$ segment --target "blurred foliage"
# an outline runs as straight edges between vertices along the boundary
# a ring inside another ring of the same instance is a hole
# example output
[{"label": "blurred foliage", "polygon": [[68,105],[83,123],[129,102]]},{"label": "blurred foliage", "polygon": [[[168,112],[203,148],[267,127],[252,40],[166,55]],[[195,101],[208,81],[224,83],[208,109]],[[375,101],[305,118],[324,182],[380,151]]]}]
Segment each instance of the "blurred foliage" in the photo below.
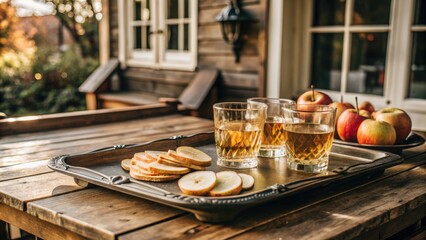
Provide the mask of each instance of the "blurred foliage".
[{"label": "blurred foliage", "polygon": [[[6,113],[9,117],[36,114],[41,114],[85,110],[85,97],[83,93],[78,92],[78,88],[82,83],[98,65],[98,61],[90,58],[83,58],[76,53],[75,49],[71,49],[63,53],[59,53],[53,50],[44,48],[39,48],[35,54],[34,59],[34,63],[28,72],[22,72],[21,65],[17,64],[9,64],[0,70],[0,112]],[[0,56],[0,64],[4,59]]]},{"label": "blurred foliage", "polygon": [[20,29],[19,30],[18,23],[19,19],[16,15],[16,10],[12,5],[10,0],[0,3],[0,54],[7,52],[13,51],[18,52],[24,52],[28,49],[34,48],[35,44],[31,39],[32,36]]},{"label": "blurred foliage", "polygon": [[59,18],[64,27],[70,32],[74,40],[80,46],[82,55],[86,57],[89,56],[94,57],[98,55],[98,26],[97,22],[102,18],[102,7],[101,0],[44,0],[55,8],[55,16]]},{"label": "blurred foliage", "polygon": [[[31,36],[20,27],[20,20],[15,14],[15,10],[10,0],[0,2],[0,112],[6,113],[8,117],[13,117],[37,114],[41,114],[85,110],[85,95],[78,92],[78,88],[87,77],[94,71],[98,64],[97,58],[91,57],[83,57],[81,52],[79,42],[62,52],[55,46],[51,46],[41,45],[37,47],[34,40],[35,36]],[[38,31],[28,31],[36,34]]]}]

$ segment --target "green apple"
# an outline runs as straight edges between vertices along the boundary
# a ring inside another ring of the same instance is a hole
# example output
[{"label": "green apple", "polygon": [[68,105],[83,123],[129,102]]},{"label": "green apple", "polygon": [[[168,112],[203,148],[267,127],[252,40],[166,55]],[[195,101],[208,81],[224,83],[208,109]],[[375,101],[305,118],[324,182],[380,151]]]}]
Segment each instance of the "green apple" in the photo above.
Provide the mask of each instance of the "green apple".
[{"label": "green apple", "polygon": [[383,108],[375,113],[374,115],[376,120],[379,121],[384,121],[390,124],[395,128],[396,134],[396,143],[400,143],[404,141],[407,137],[411,131],[412,126],[412,122],[410,117],[409,116],[404,110],[397,108]]},{"label": "green apple", "polygon": [[366,120],[362,122],[358,129],[357,134],[357,139],[358,143],[362,144],[379,145],[391,145],[395,144],[396,138],[396,132],[393,126],[386,122],[382,121],[378,121],[370,119],[366,119]]}]

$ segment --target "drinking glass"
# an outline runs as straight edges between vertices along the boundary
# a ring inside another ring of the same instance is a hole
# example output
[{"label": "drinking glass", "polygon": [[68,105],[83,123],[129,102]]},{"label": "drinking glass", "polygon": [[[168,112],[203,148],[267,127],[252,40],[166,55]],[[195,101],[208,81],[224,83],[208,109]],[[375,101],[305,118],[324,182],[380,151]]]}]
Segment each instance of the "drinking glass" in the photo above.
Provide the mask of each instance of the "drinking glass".
[{"label": "drinking glass", "polygon": [[285,104],[295,104],[295,102],[289,99],[271,98],[265,98],[259,97],[257,98],[250,98],[246,101],[251,104],[254,103],[263,103],[267,105],[267,116],[265,122],[263,133],[261,146],[258,153],[258,156],[271,158],[280,157],[285,155],[285,146],[284,144],[285,140],[284,129],[283,108]]},{"label": "drinking glass", "polygon": [[250,104],[245,102],[226,102],[222,103],[217,103],[213,105],[215,132],[215,141],[218,158],[217,165],[232,168],[252,168],[257,166],[257,154],[261,145],[262,133],[266,116],[267,104],[259,103]]},{"label": "drinking glass", "polygon": [[329,156],[333,139],[335,123],[335,116],[336,108],[325,105],[297,104],[292,105],[287,105],[283,107],[285,127],[285,142],[287,153],[287,165],[290,169],[310,173],[318,173],[326,171],[328,166]]}]

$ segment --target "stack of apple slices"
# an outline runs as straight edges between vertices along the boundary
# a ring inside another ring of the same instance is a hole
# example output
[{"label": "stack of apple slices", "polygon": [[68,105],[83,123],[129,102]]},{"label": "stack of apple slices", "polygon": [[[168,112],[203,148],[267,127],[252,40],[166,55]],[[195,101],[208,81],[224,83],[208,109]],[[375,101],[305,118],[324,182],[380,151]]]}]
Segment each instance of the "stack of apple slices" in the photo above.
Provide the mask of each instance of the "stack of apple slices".
[{"label": "stack of apple slices", "polygon": [[240,193],[242,189],[249,189],[253,187],[254,183],[254,178],[250,175],[241,173],[239,174],[233,171],[223,171],[216,173],[209,171],[195,171],[184,176],[178,181],[178,185],[181,191],[186,194],[191,195],[196,195],[200,196],[204,195],[217,196],[226,196],[235,195]]},{"label": "stack of apple slices", "polygon": [[194,148],[186,146],[181,146],[176,149],[176,151],[170,149],[168,152],[156,151],[148,151],[135,153],[132,159],[128,159],[122,160],[121,165],[123,169],[129,171],[131,177],[138,180],[146,181],[159,182],[168,181],[180,178],[184,174],[188,173],[192,170],[205,170],[205,167],[210,166],[212,159],[206,153]]}]

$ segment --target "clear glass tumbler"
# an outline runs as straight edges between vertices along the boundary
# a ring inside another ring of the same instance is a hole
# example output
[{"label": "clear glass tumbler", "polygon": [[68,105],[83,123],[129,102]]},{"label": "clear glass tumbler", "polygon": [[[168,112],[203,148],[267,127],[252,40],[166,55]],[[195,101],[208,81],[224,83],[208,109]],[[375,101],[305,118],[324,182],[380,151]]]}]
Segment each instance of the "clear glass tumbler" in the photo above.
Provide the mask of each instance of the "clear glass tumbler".
[{"label": "clear glass tumbler", "polygon": [[296,104],[293,100],[288,99],[272,98],[263,98],[259,97],[257,98],[250,98],[246,101],[249,103],[263,103],[268,106],[267,111],[267,116],[265,122],[263,134],[262,139],[262,143],[257,156],[263,157],[272,158],[285,156],[285,138],[283,113],[283,109],[284,105],[289,104]]},{"label": "clear glass tumbler", "polygon": [[213,106],[215,130],[215,140],[218,159],[217,164],[220,166],[232,168],[250,168],[257,167],[257,156],[261,143],[263,129],[266,115],[267,104],[259,103],[251,104],[244,102],[225,102],[223,103],[218,103]]},{"label": "clear glass tumbler", "polygon": [[287,105],[283,107],[285,127],[285,142],[287,153],[287,165],[290,169],[310,173],[318,173],[326,171],[328,166],[329,156],[333,140],[336,108],[325,105],[295,104],[294,105]]}]

